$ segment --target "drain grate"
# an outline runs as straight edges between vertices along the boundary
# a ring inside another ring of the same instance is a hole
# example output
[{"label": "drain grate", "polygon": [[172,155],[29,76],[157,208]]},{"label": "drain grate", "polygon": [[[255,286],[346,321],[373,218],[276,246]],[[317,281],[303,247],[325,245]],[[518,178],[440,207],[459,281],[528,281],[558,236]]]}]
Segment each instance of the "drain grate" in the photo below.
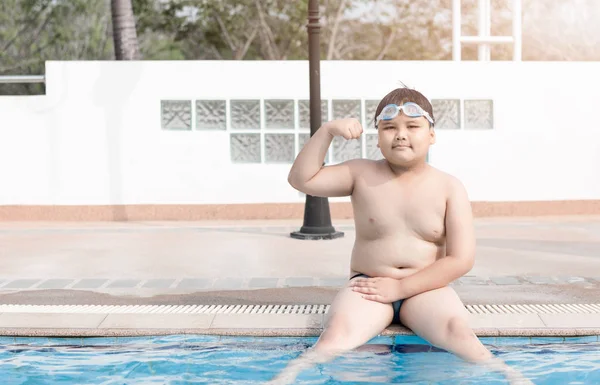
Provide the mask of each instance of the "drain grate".
[{"label": "drain grate", "polygon": [[[330,305],[27,305],[5,304],[0,306],[0,313],[66,313],[105,314],[124,314],[128,313],[145,314],[167,314],[171,313],[184,314],[324,314],[328,312]],[[466,305],[467,310],[472,314],[600,314],[600,304],[546,304],[524,305],[499,305],[489,304],[487,305]]]},{"label": "drain grate", "polygon": [[176,313],[181,314],[326,314],[330,305],[113,305],[18,305],[8,304],[6,305],[0,305],[0,313],[77,313],[96,314],[100,313],[121,314],[129,313],[146,314],[156,313],[159,314]]},{"label": "drain grate", "polygon": [[470,313],[475,314],[572,314],[576,313],[581,314],[591,314],[600,313],[600,304],[536,304],[534,305],[468,305],[466,306]]}]

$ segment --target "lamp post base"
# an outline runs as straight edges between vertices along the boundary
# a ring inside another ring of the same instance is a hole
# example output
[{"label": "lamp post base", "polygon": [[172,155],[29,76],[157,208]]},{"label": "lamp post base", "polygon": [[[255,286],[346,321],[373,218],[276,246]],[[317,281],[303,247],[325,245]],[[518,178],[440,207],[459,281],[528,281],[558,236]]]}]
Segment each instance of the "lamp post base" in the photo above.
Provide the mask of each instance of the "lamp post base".
[{"label": "lamp post base", "polygon": [[[344,237],[344,233],[339,231],[327,232],[329,230],[326,228],[310,228],[311,232],[305,232],[306,230],[303,226],[300,231],[289,233],[292,238],[304,240],[330,240]],[[314,230],[323,230],[313,233]]]},{"label": "lamp post base", "polygon": [[299,231],[292,232],[290,236],[295,239],[312,240],[320,240],[324,239],[329,240],[343,237],[345,233],[337,231],[332,227],[328,199],[326,198],[307,195],[306,198],[304,218],[304,222]]}]

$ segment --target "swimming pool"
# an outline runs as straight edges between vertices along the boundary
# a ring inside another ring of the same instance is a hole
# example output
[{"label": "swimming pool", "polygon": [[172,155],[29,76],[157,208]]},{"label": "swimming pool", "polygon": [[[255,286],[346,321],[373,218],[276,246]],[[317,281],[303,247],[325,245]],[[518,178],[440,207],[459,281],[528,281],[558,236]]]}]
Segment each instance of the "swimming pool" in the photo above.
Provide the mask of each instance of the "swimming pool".
[{"label": "swimming pool", "polygon": [[[175,335],[162,337],[118,338],[67,338],[61,339],[0,337],[0,376],[3,385],[22,384],[242,384],[257,384],[265,382],[281,370],[289,360],[296,357],[315,342],[317,338],[272,338]],[[367,350],[351,352],[327,364],[319,365],[302,373],[295,384],[387,384],[391,383],[448,385],[453,384],[506,384],[505,380],[499,375],[465,363],[448,353],[433,348],[423,340],[414,336],[376,337],[367,346]],[[600,384],[600,343],[597,336],[572,338],[481,338],[493,353],[518,369],[535,383],[541,385]]]}]

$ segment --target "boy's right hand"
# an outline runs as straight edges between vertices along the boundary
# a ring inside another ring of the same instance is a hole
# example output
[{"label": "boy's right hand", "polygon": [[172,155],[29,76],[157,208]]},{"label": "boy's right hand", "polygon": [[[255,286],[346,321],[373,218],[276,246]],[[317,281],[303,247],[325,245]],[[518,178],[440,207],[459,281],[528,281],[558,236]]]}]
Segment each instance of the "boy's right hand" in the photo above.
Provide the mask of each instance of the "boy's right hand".
[{"label": "boy's right hand", "polygon": [[361,123],[355,118],[348,118],[344,119],[340,119],[327,122],[325,126],[332,137],[340,136],[348,140],[353,139],[357,139],[362,135],[363,129]]}]

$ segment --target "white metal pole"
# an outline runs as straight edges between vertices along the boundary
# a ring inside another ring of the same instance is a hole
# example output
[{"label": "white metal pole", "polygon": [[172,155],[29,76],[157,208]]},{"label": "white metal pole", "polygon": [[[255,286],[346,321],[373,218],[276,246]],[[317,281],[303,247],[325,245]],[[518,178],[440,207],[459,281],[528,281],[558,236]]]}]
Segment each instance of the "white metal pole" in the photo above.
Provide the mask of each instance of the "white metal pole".
[{"label": "white metal pole", "polygon": [[513,0],[513,24],[512,28],[513,38],[513,61],[522,61],[522,0]]},{"label": "white metal pole", "polygon": [[461,0],[453,0],[452,5],[452,26],[453,30],[452,34],[453,38],[452,55],[454,61],[461,61]]},{"label": "white metal pole", "polygon": [[[490,0],[479,0],[478,5],[478,33],[479,37],[483,38],[491,36],[491,11]],[[490,61],[490,46],[485,43],[478,43],[478,59],[481,61]]]},{"label": "white metal pole", "polygon": [[4,76],[0,76],[0,84],[7,83],[45,83],[45,75],[6,75]]}]

